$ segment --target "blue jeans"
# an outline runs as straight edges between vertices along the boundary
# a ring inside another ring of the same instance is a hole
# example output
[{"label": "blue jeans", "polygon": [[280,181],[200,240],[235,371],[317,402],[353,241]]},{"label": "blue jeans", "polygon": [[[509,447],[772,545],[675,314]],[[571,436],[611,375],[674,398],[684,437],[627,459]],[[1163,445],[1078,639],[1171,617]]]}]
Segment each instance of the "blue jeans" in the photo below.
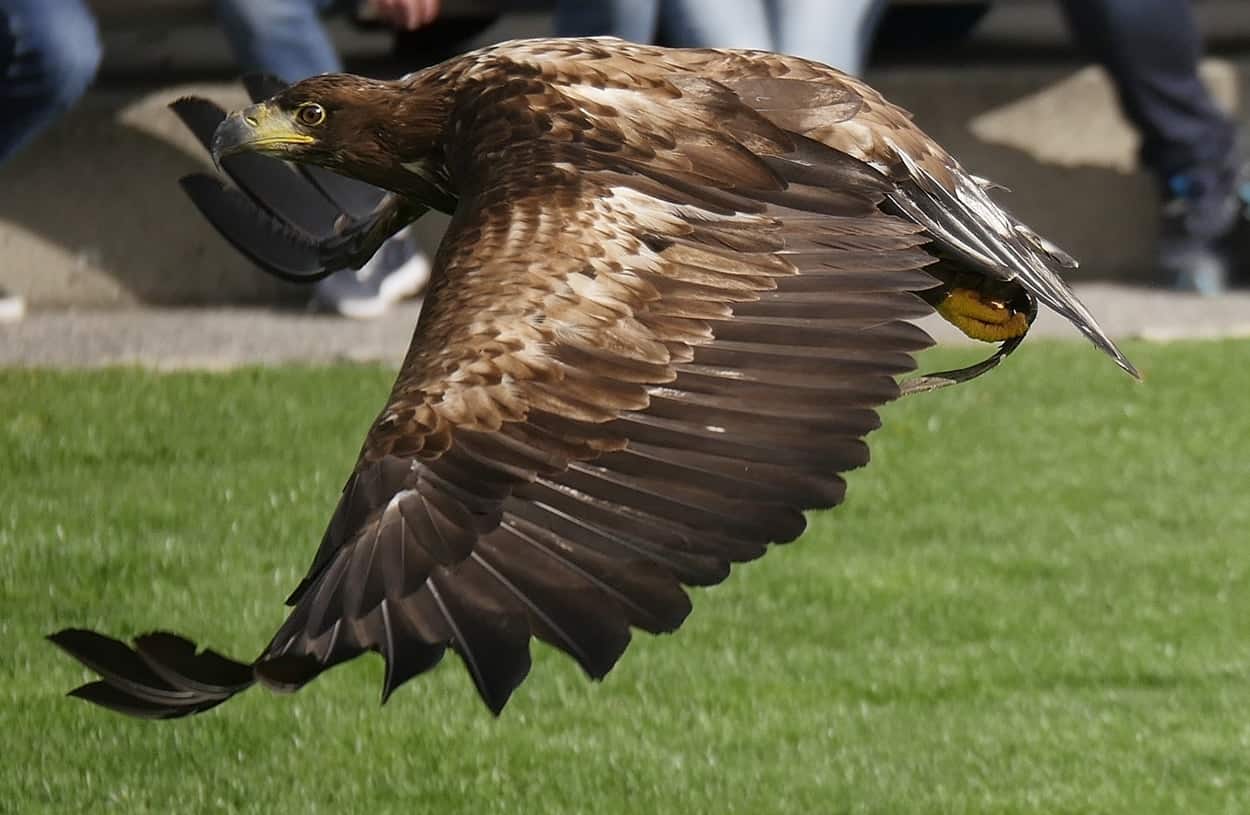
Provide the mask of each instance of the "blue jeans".
[{"label": "blue jeans", "polygon": [[636,42],[653,42],[660,31],[672,45],[684,47],[719,47],[770,50],[809,58],[855,74],[861,71],[875,24],[885,4],[880,0],[740,0],[731,4],[718,0],[606,0],[597,3],[586,0],[562,0],[557,5],[556,30],[560,36],[589,36],[610,34]]},{"label": "blue jeans", "polygon": [[555,25],[557,36],[588,36],[611,35],[634,42],[651,43],[663,32],[670,44],[683,47],[720,47],[770,50],[772,39],[762,2],[739,0],[730,9],[720,0],[577,0],[562,0],[557,4]]},{"label": "blue jeans", "polygon": [[245,70],[269,73],[287,82],[294,82],[312,75],[342,70],[342,63],[320,19],[322,13],[345,4],[334,0],[213,0],[217,13],[237,60]]},{"label": "blue jeans", "polygon": [[1084,49],[1104,66],[1114,80],[1123,111],[1142,136],[1141,159],[1164,183],[1180,174],[1193,175],[1200,186],[1219,185],[1218,175],[1226,175],[1236,153],[1236,126],[1216,107],[1197,70],[1203,49],[1190,0],[1060,0],[1075,36]]},{"label": "blue jeans", "polygon": [[771,23],[777,45],[774,50],[818,61],[854,75],[862,74],[879,19],[886,9],[886,0],[772,0],[768,3],[771,13]]},{"label": "blue jeans", "polygon": [[93,81],[101,58],[101,48],[93,15],[80,0],[0,0],[0,164],[6,160],[73,105]]}]

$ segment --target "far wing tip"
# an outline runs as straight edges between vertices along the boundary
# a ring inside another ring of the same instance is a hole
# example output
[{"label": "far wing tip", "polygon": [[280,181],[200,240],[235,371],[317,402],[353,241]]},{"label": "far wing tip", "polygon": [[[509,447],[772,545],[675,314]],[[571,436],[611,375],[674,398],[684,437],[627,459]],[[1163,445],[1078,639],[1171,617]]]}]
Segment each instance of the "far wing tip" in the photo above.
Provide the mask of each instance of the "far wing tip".
[{"label": "far wing tip", "polygon": [[1132,362],[1117,348],[1115,348],[1112,358],[1120,368],[1130,375],[1135,381],[1140,383],[1145,381],[1145,378]]}]

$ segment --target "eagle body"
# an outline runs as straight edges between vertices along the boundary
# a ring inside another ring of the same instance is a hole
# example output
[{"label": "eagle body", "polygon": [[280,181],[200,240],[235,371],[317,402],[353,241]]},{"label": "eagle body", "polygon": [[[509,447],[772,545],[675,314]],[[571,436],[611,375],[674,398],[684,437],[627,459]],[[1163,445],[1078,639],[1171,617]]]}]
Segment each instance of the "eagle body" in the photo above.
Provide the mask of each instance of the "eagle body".
[{"label": "eagle body", "polygon": [[[389,83],[344,75],[314,76],[229,117],[201,100],[179,108],[243,192],[204,181],[183,184],[228,238],[278,274],[322,273],[351,262],[430,207],[452,213],[416,332],[389,399],[371,427],[307,575],[289,598],[290,615],[254,662],[235,662],[168,632],[142,635],[130,645],[82,629],[66,629],[51,639],[102,676],[74,694],[127,714],[163,718],[205,711],[255,683],[294,690],[341,661],[375,650],[387,661],[384,696],[454,650],[489,708],[498,713],[529,670],[529,640],[537,637],[566,652],[593,678],[604,677],[624,651],[635,628],[654,633],[676,630],[691,608],[683,586],[717,584],[738,563],[802,534],[805,510],[834,506],[845,494],[841,473],[868,462],[865,438],[931,338],[912,321],[942,308],[1015,347],[1040,303],[1059,311],[1125,368],[1133,370],[1058,276],[1074,262],[997,206],[975,179],[896,107],[860,81],[808,60],[762,52],[663,49],[608,39],[543,39],[498,44]],[[342,212],[332,234],[315,235],[280,205],[277,182],[262,185],[259,155],[304,164],[308,210],[342,204],[330,181],[306,168],[331,170],[390,191],[370,212]],[[983,372],[985,364],[950,376],[951,382]]]}]

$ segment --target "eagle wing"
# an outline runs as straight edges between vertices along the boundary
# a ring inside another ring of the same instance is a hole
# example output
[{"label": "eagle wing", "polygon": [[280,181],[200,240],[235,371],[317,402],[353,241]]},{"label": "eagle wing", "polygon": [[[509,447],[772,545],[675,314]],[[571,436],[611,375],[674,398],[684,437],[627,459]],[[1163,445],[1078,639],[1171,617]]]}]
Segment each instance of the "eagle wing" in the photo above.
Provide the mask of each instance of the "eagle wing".
[{"label": "eagle wing", "polygon": [[1138,377],[1136,370],[1059,275],[1078,266],[1071,256],[1033,231],[989,197],[990,181],[974,176],[912,121],[910,114],[861,81],[821,64],[784,55],[710,50],[675,53],[690,70],[718,76],[750,105],[773,123],[862,160],[887,175],[895,184],[888,196],[887,210],[923,227],[932,240],[930,251],[942,260],[942,270],[930,270],[945,281],[965,271],[1020,285],[1032,296],[1065,318],[1128,373]]},{"label": "eagle wing", "polygon": [[437,663],[449,646],[462,658],[484,702],[497,713],[529,670],[529,640],[535,636],[570,654],[592,678],[606,675],[629,643],[631,627],[660,633],[677,628],[691,609],[682,585],[711,585],[727,577],[731,563],[749,560],[804,531],[804,510],[834,506],[844,497],[842,473],[868,461],[864,437],[879,424],[877,409],[900,393],[895,377],[914,368],[913,353],[932,343],[910,320],[932,311],[916,293],[935,286],[922,226],[886,212],[898,184],[871,162],[822,142],[744,100],[744,92],[656,60],[608,60],[603,69],[563,78],[548,60],[519,65],[500,54],[453,78],[465,88],[452,115],[449,166],[461,194],[408,356],[386,406],[373,424],[307,575],[292,595],[290,616],[254,663],[242,666],[168,633],[139,637],[134,647],[79,629],[61,632],[52,639],[104,677],[74,693],[130,714],[169,717],[211,708],[258,678],[272,686],[295,689],[335,664],[372,649],[387,660],[384,694]]},{"label": "eagle wing", "polygon": [[[913,368],[911,353],[931,343],[909,320],[931,311],[913,292],[932,287],[919,228],[879,211],[891,184],[880,173],[845,154],[804,142],[801,162],[794,136],[768,123],[722,87],[685,77],[638,100],[634,113],[617,112],[542,81],[477,95],[459,117],[486,130],[463,140],[473,152],[452,158],[475,174],[436,259],[436,277],[392,398],[375,423],[309,575],[292,598],[296,608],[257,666],[262,676],[294,684],[368,647],[387,658],[386,693],[433,662],[447,644],[461,656],[485,702],[497,712],[529,669],[528,639],[535,635],[571,654],[592,677],[604,676],[626,647],[631,626],[654,632],[674,630],[690,609],[680,584],[713,584],[727,577],[730,563],[759,557],[770,542],[792,540],[804,530],[803,510],[836,505],[844,493],[839,473],[868,461],[863,436],[879,425],[875,409],[899,393],[894,376]],[[646,120],[663,152],[619,129]]]}]

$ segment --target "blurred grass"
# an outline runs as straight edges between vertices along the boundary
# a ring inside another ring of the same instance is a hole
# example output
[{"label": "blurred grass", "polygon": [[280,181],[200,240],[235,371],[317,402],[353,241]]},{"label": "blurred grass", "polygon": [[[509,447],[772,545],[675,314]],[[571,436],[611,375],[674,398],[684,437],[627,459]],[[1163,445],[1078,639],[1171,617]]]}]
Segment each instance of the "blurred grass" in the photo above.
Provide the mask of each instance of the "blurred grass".
[{"label": "blurred grass", "polygon": [[[251,657],[282,618],[281,601],[305,568],[368,422],[386,395],[390,375],[370,366],[163,375],[137,371],[0,373],[0,812],[249,813],[1162,813],[1245,813],[1250,801],[1250,342],[1131,346],[1149,382],[1137,387],[1084,345],[1030,343],[1001,369],[973,384],[893,404],[873,441],[874,463],[853,476],[847,505],[818,516],[802,541],[743,568],[724,586],[696,593],[696,611],[678,636],[638,638],[616,671],[600,686],[584,681],[570,661],[538,645],[534,672],[499,721],[486,714],[454,657],[379,708],[380,659],[359,659],[292,697],[254,691],[203,717],[168,724],[129,721],[61,696],[87,675],[40,638],[63,625],[92,626],[123,635],[165,626],[233,656]],[[928,369],[954,362],[958,352],[927,356]]]}]

